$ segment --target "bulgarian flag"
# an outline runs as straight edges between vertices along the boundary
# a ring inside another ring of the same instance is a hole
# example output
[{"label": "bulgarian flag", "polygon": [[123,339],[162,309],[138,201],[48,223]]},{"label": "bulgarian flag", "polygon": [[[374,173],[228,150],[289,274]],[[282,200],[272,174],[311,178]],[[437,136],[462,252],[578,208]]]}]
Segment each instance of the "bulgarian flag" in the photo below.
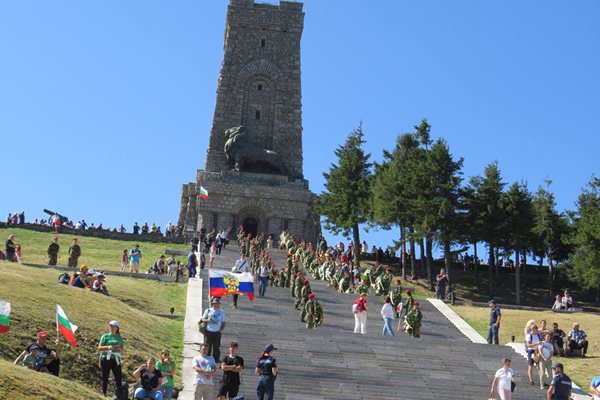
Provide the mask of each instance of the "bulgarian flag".
[{"label": "bulgarian flag", "polygon": [[77,345],[74,334],[78,327],[70,322],[64,311],[61,306],[57,304],[56,314],[57,332],[60,331],[65,338],[71,345],[73,349],[76,349]]},{"label": "bulgarian flag", "polygon": [[202,199],[204,200],[208,200],[208,191],[202,186],[200,186],[199,192],[198,196]]},{"label": "bulgarian flag", "polygon": [[10,314],[11,308],[10,303],[0,300],[0,334],[3,334],[8,332],[10,328]]}]

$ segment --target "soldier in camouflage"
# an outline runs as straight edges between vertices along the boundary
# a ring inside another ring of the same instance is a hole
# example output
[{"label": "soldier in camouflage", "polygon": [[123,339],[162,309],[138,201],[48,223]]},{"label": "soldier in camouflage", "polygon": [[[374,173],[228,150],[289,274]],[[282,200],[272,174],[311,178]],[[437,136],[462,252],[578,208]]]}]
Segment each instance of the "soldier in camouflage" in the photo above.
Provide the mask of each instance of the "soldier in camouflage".
[{"label": "soldier in camouflage", "polygon": [[[299,303],[300,309],[302,310],[301,317],[301,321],[306,323],[305,318],[305,306],[308,301],[310,293],[311,294],[312,294],[312,290],[309,282],[306,278],[303,282],[303,286],[301,290],[300,301],[300,305]],[[298,297],[296,300],[297,304],[298,302]]]},{"label": "soldier in camouflage", "polygon": [[48,248],[47,252],[49,257],[48,265],[57,265],[57,264],[58,255],[60,247],[58,243],[58,238],[59,237],[55,236],[52,241]]}]

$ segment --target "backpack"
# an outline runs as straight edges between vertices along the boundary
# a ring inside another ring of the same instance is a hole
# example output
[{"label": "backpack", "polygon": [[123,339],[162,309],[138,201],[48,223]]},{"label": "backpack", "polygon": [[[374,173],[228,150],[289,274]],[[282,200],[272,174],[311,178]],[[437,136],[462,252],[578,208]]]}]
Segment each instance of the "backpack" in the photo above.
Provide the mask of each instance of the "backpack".
[{"label": "backpack", "polygon": [[127,383],[123,382],[120,391],[115,390],[115,395],[117,400],[128,400],[129,398],[129,388]]},{"label": "backpack", "polygon": [[68,285],[70,281],[70,276],[68,273],[64,272],[63,273],[59,275],[58,280],[59,283],[62,284]]}]

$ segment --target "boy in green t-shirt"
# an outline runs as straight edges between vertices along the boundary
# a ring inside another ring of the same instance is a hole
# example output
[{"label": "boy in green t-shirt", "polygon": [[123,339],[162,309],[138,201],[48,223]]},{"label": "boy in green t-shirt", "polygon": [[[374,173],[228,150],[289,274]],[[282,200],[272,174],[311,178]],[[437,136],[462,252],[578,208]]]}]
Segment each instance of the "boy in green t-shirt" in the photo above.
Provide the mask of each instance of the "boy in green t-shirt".
[{"label": "boy in green t-shirt", "polygon": [[36,370],[37,356],[39,348],[38,348],[37,344],[33,343],[29,348],[29,353],[25,355],[22,361],[22,366],[29,369],[34,370]]},{"label": "boy in green t-shirt", "polygon": [[174,378],[176,365],[175,361],[170,359],[170,354],[169,350],[165,349],[160,352],[160,359],[155,363],[155,368],[162,373],[162,376],[167,378],[161,387],[163,394],[163,400],[171,400],[174,389]]}]

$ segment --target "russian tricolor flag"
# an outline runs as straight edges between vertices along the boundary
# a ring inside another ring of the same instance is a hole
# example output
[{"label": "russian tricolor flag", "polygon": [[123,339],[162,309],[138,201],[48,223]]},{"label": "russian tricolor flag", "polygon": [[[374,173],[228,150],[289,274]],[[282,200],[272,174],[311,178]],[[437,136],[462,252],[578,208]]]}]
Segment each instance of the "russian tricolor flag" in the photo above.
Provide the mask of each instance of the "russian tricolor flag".
[{"label": "russian tricolor flag", "polygon": [[247,295],[250,301],[253,301],[254,297],[254,278],[252,274],[247,272],[241,273],[237,273],[222,271],[210,270],[209,271],[209,279],[210,297],[222,297],[233,294],[240,294]]}]

